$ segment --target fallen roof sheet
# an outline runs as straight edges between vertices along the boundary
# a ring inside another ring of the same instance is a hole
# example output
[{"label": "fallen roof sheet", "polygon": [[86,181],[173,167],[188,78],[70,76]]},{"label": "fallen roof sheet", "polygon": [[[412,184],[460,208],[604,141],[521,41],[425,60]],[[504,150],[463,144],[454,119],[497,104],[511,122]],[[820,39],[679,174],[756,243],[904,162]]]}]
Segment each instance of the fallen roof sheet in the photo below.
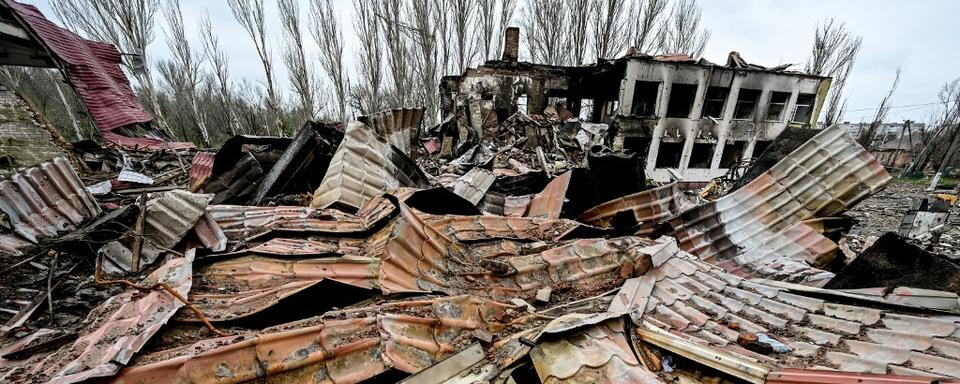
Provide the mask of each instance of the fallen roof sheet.
[{"label": "fallen roof sheet", "polygon": [[418,137],[417,132],[420,126],[424,113],[424,108],[399,108],[397,109],[387,110],[364,116],[359,116],[358,120],[370,127],[382,137],[386,138],[387,142],[399,149],[402,153],[411,154],[414,147],[414,140]]},{"label": "fallen roof sheet", "polygon": [[643,228],[639,233],[646,234],[652,232],[654,225],[673,217],[684,207],[683,196],[678,185],[675,181],[666,185],[622,197],[606,202],[588,210],[579,216],[579,220],[585,223],[604,227],[621,226],[642,224]]},{"label": "fallen roof sheet", "polygon": [[401,187],[427,187],[426,177],[415,163],[406,155],[382,139],[370,128],[359,122],[349,122],[345,136],[331,161],[322,182],[315,192],[311,206],[315,208],[328,208],[335,205],[342,206],[347,209],[358,210],[369,200],[387,191]]},{"label": "fallen roof sheet", "polygon": [[320,181],[319,174],[326,170],[333,154],[343,137],[343,133],[328,125],[308,121],[301,128],[280,157],[265,175],[249,201],[249,205],[258,205],[270,194],[282,193],[292,184],[315,186]]},{"label": "fallen roof sheet", "polygon": [[203,185],[211,176],[215,153],[211,152],[197,152],[192,161],[189,176],[189,191],[198,192]]},{"label": "fallen roof sheet", "polygon": [[549,182],[546,187],[531,200],[525,216],[546,219],[556,219],[560,218],[566,194],[572,178],[573,171],[568,171]]},{"label": "fallen roof sheet", "polygon": [[[837,369],[841,371],[916,376],[939,376],[960,377],[960,325],[956,316],[931,316],[899,311],[894,307],[867,307],[804,296],[762,283],[748,281],[701,261],[683,251],[679,251],[661,265],[647,273],[655,278],[643,281],[652,285],[642,318],[643,326],[666,330],[696,344],[713,346],[757,360],[772,367],[789,368]],[[788,346],[791,351],[784,353],[760,354],[740,346],[737,341],[742,333],[763,334]]]},{"label": "fallen roof sheet", "polygon": [[456,180],[451,189],[457,194],[461,196],[475,205],[479,204],[496,179],[496,177],[491,171],[478,167],[472,169]]},{"label": "fallen roof sheet", "polygon": [[[797,249],[802,245],[811,243],[822,244],[822,239],[804,239],[803,236],[814,236],[812,231],[788,231],[791,226],[807,219],[837,215],[886,185],[891,178],[882,165],[837,125],[826,128],[746,186],[713,202],[684,211],[669,221],[682,248],[709,262],[717,264],[757,247]],[[809,273],[798,271],[790,275],[814,285],[822,285],[826,280],[808,280],[807,276],[820,274],[814,267]],[[806,256],[777,251],[773,255],[780,255],[788,261],[803,263]],[[777,257],[765,259],[776,264]],[[766,273],[758,272],[758,277],[765,277]]]},{"label": "fallen roof sheet", "polygon": [[[31,382],[72,383],[98,377],[108,377],[114,375],[120,368],[128,363],[133,356],[184,304],[166,291],[158,288],[145,293],[129,287],[123,294],[112,297],[92,310],[88,316],[78,338],[73,342],[48,355],[39,356],[42,360],[31,359],[5,373],[2,378],[6,382],[17,382],[29,377]],[[190,250],[182,257],[171,257],[143,280],[142,285],[149,286],[159,283],[166,283],[182,296],[186,296],[191,287],[194,251]]]},{"label": "fallen roof sheet", "polygon": [[217,339],[201,341],[193,345],[142,357],[134,366],[121,370],[114,382],[146,382],[175,380],[184,383],[239,383],[259,379],[266,373],[279,382],[306,383],[327,380],[339,383],[354,383],[368,379],[391,368],[410,373],[416,372],[469,345],[474,337],[498,333],[517,323],[514,306],[468,296],[456,296],[413,301],[404,301],[340,311],[333,315],[338,318],[316,317],[269,328],[257,333],[238,335]]},{"label": "fallen roof sheet", "polygon": [[36,244],[44,238],[55,238],[80,226],[84,221],[98,216],[102,211],[94,198],[81,182],[76,172],[65,158],[59,157],[14,175],[8,180],[0,182],[0,212],[6,215],[14,233],[4,237],[0,251],[14,252],[28,243]]}]

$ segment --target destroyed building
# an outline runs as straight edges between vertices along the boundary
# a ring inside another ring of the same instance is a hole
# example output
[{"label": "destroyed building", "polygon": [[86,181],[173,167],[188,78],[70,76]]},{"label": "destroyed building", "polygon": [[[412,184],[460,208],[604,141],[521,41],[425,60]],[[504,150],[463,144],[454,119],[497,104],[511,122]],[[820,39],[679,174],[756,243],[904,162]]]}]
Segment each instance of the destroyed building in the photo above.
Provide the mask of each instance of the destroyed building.
[{"label": "destroyed building", "polygon": [[830,84],[829,78],[788,71],[785,66],[766,68],[744,62],[736,52],[732,52],[726,65],[719,65],[681,55],[652,56],[635,54],[582,67],[550,66],[517,61],[518,31],[507,33],[506,50],[502,60],[490,61],[459,76],[446,77],[441,86],[443,116],[462,116],[473,130],[481,132],[499,124],[518,111],[538,116],[551,107],[563,118],[579,118],[586,122],[610,124],[609,144],[645,154],[646,177],[662,182],[673,180],[704,182],[721,176],[744,161],[757,156],[787,127],[815,127]]}]

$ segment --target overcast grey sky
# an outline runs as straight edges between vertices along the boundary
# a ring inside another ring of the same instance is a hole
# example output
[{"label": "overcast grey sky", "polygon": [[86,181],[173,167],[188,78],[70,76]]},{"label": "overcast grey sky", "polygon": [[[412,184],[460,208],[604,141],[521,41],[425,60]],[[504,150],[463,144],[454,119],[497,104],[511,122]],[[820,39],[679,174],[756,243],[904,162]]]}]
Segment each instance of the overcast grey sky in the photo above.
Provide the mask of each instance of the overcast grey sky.
[{"label": "overcast grey sky", "polygon": [[[913,1],[871,0],[828,1],[798,0],[788,2],[768,0],[702,0],[704,25],[713,32],[704,56],[712,62],[723,63],[729,51],[738,51],[748,62],[770,66],[786,63],[803,63],[808,54],[817,22],[832,17],[845,22],[850,28],[863,36],[863,46],[847,86],[848,110],[844,120],[856,121],[870,119],[878,103],[888,89],[898,65],[903,69],[901,83],[893,99],[893,106],[888,121],[908,119],[927,121],[934,108],[927,104],[937,101],[937,93],[943,84],[960,76],[960,40],[954,26],[960,10],[960,0],[917,0]],[[225,0],[181,0],[187,27],[198,49],[199,45],[196,29],[203,10],[208,9],[215,29],[229,55],[234,79],[245,78],[262,84],[262,71],[251,42],[245,33],[234,20]],[[337,11],[343,21],[347,65],[352,67],[355,42],[351,0],[335,0]],[[268,12],[268,26],[280,84],[289,88],[279,59],[280,29],[274,0],[266,0]],[[158,19],[156,39],[149,49],[151,62],[167,55],[163,21]],[[19,0],[37,4],[48,17],[54,18],[47,0]],[[308,0],[301,0],[303,17],[306,22]]]}]

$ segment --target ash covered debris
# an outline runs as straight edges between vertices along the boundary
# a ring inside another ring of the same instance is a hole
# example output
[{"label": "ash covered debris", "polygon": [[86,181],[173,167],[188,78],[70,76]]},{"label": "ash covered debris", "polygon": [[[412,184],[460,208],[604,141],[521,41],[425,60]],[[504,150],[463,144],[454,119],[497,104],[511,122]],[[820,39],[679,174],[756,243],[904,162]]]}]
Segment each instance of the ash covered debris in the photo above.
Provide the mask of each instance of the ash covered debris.
[{"label": "ash covered debris", "polygon": [[[511,29],[502,58],[442,81],[442,122],[428,126],[421,108],[390,109],[341,123],[305,122],[293,137],[236,135],[218,148],[200,150],[155,137],[135,109],[116,115],[118,126],[102,123],[103,144],[90,140],[56,148],[44,162],[24,158],[0,188],[0,382],[226,383],[267,382],[664,382],[948,382],[960,380],[960,271],[951,257],[955,194],[934,198],[895,182],[881,163],[839,126],[814,128],[830,79],[749,64],[734,52],[723,66],[681,55],[647,56],[636,54],[577,68],[517,62],[517,30]],[[52,49],[42,60],[58,61],[66,40],[45,43],[56,30],[34,8],[12,2],[10,20],[22,28],[46,28],[32,43]],[[129,147],[143,138],[151,145]]]}]

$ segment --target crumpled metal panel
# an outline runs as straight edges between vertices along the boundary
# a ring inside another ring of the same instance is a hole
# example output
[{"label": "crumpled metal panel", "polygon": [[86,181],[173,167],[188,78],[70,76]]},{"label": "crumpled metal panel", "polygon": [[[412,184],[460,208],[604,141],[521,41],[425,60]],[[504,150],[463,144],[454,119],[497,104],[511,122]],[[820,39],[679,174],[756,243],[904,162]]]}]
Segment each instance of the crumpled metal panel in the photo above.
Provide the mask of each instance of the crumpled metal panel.
[{"label": "crumpled metal panel", "polygon": [[475,205],[479,204],[495,181],[496,177],[492,172],[479,167],[475,167],[455,181],[452,188],[454,192]]},{"label": "crumpled metal panel", "polygon": [[666,220],[680,212],[683,207],[683,195],[676,182],[622,197],[606,202],[588,210],[579,216],[579,220],[585,223],[605,227],[610,227],[614,225],[614,220],[624,214],[629,214],[633,224],[643,224],[640,232],[645,234],[652,232],[654,225]]},{"label": "crumpled metal panel", "polygon": [[[655,277],[643,283],[653,284],[641,321],[643,326],[660,328],[700,345],[711,346],[754,359],[776,368],[822,368],[851,372],[916,376],[922,375],[960,377],[960,349],[952,347],[960,345],[955,339],[960,327],[957,317],[922,313],[893,306],[866,307],[857,305],[853,295],[845,295],[843,301],[832,301],[829,290],[808,289],[821,293],[815,296],[808,296],[760,281],[749,281],[700,260],[682,250],[646,275]],[[787,346],[789,352],[760,354],[743,347],[736,342],[741,333],[763,334]]]},{"label": "crumpled metal panel", "polygon": [[262,207],[230,205],[210,205],[207,211],[225,233],[228,239],[234,240],[241,239],[271,231],[309,232],[326,233],[347,233],[360,232],[366,229],[364,222],[360,217],[335,210],[319,210],[307,207],[290,206]]},{"label": "crumpled metal panel", "polygon": [[0,182],[0,212],[5,214],[16,236],[24,241],[18,241],[11,236],[8,240],[0,242],[5,245],[0,248],[0,252],[5,248],[16,249],[22,247],[25,241],[35,244],[43,238],[54,238],[79,227],[85,220],[98,216],[102,211],[93,196],[86,190],[69,161],[62,157],[57,157],[51,161],[14,175],[8,180]]},{"label": "crumpled metal panel", "polygon": [[205,248],[215,252],[221,252],[226,249],[227,239],[225,234],[210,214],[204,213],[193,228],[193,232],[197,237]]},{"label": "crumpled metal panel", "polygon": [[538,289],[546,287],[567,286],[576,291],[595,291],[600,287],[621,282],[628,277],[645,272],[651,265],[650,255],[644,254],[641,249],[652,242],[636,237],[581,239],[534,254],[509,257],[501,257],[491,260],[473,254],[468,247],[453,240],[428,224],[406,205],[398,202],[403,218],[397,225],[382,257],[379,278],[381,288],[384,293],[441,291],[450,294],[471,294],[498,299],[506,299],[519,297],[532,298]]},{"label": "crumpled metal panel", "polygon": [[[333,257],[296,260],[287,260],[256,256],[247,256],[213,263],[197,271],[197,283],[190,293],[190,300],[212,321],[227,321],[249,316],[276,304],[281,300],[312,286],[323,280],[330,280],[362,288],[371,289],[377,287],[378,262],[372,259],[355,256]],[[178,319],[188,321],[200,321],[193,312],[182,312]]]},{"label": "crumpled metal panel", "polygon": [[554,242],[565,238],[575,231],[586,229],[595,230],[599,233],[598,229],[589,227],[575,221],[566,219],[559,219],[555,220],[521,217],[491,216],[429,215],[421,215],[426,222],[432,227],[448,236],[455,241],[465,242],[500,239],[527,240]]},{"label": "crumpled metal panel", "polygon": [[531,201],[524,216],[546,219],[559,219],[561,215],[566,193],[572,178],[573,171],[568,171],[561,175],[556,177],[545,187],[543,191],[537,194]]},{"label": "crumpled metal panel", "polygon": [[189,176],[189,190],[194,191],[198,191],[209,178],[211,176],[215,155],[213,152],[197,152],[192,161]]},{"label": "crumpled metal panel", "polygon": [[[813,234],[807,231],[786,231],[795,224],[811,218],[835,216],[885,186],[891,178],[882,165],[838,126],[826,128],[746,186],[713,202],[684,211],[670,221],[681,247],[704,260],[714,263],[733,258],[753,248],[762,247],[788,250],[807,243],[821,244],[822,240],[797,238],[797,233]],[[791,261],[803,260],[806,255],[778,253]]]},{"label": "crumpled metal panel", "polygon": [[634,353],[625,333],[622,320],[616,319],[587,327],[563,338],[542,342],[530,351],[530,357],[542,383],[666,383],[660,377],[644,368]]},{"label": "crumpled metal panel", "polygon": [[358,210],[369,200],[387,191],[401,187],[428,187],[426,177],[411,159],[391,145],[383,140],[370,128],[359,122],[349,122],[345,136],[331,161],[322,182],[315,192],[311,207],[316,208],[327,208],[336,205],[349,210]]},{"label": "crumpled metal panel", "polygon": [[289,383],[313,383],[317,382],[356,383],[370,378],[391,368],[411,373],[425,368],[469,345],[476,335],[496,333],[508,328],[519,313],[514,306],[468,296],[456,296],[414,301],[393,302],[377,306],[363,307],[268,328],[260,332],[202,341],[189,346],[142,357],[143,363],[122,370],[114,379],[115,383],[165,382],[229,384],[258,380],[268,373],[271,381]]},{"label": "crumpled metal panel", "polygon": [[[98,377],[110,377],[129,362],[133,356],[184,304],[166,291],[160,288],[147,292],[131,289],[104,302],[90,312],[79,335],[75,341],[48,355],[41,361],[29,361],[7,374],[5,379],[17,381],[17,376],[37,382],[64,383],[74,383]],[[179,294],[186,296],[191,287],[194,251],[190,250],[182,257],[171,257],[141,283],[151,285],[162,282],[169,284]]]},{"label": "crumpled metal panel", "polygon": [[359,121],[374,129],[380,136],[385,138],[388,143],[396,147],[402,152],[406,154],[410,154],[413,148],[414,139],[417,137],[417,131],[420,126],[424,112],[424,108],[400,108],[382,111],[368,115],[358,117]]}]

